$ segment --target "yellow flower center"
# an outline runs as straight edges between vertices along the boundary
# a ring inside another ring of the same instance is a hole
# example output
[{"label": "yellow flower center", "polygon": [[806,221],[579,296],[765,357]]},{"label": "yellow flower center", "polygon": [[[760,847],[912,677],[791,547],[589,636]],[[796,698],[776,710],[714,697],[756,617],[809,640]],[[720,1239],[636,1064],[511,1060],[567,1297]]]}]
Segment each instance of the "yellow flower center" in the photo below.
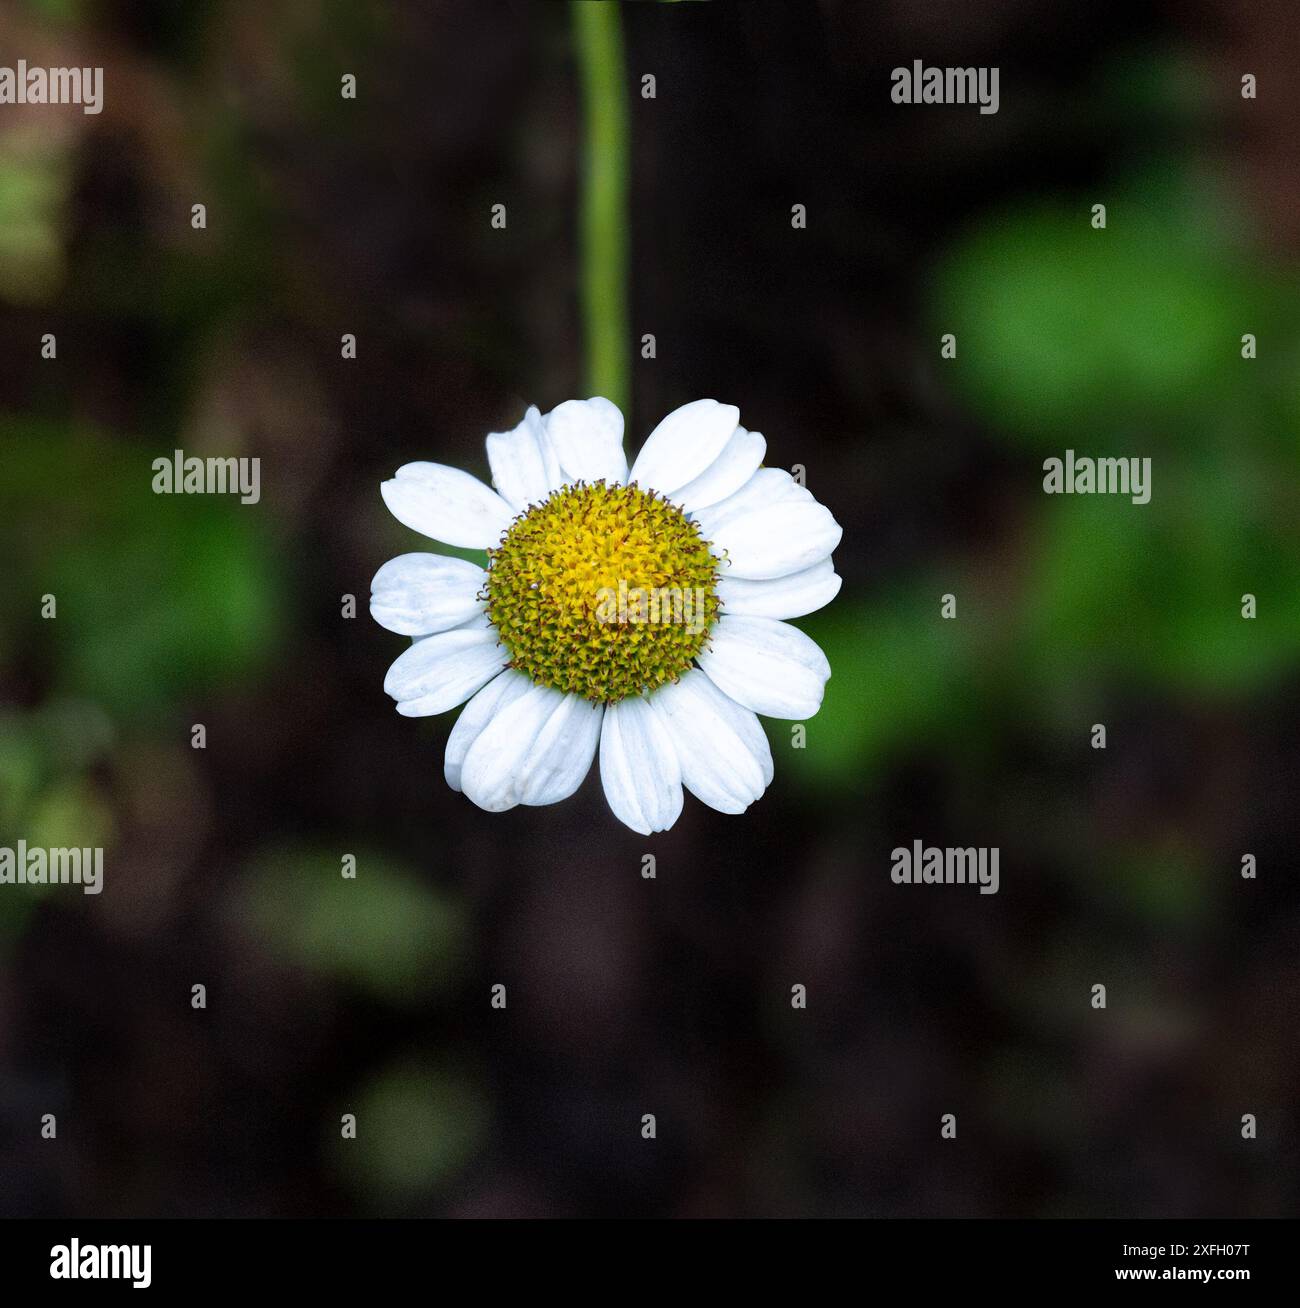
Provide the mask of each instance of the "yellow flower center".
[{"label": "yellow flower center", "polygon": [[678,679],[703,647],[719,610],[715,590],[717,562],[695,524],[680,509],[653,492],[599,481],[563,487],[513,521],[498,547],[488,551],[487,612],[511,658],[510,666],[527,674],[534,682],[607,704]]}]

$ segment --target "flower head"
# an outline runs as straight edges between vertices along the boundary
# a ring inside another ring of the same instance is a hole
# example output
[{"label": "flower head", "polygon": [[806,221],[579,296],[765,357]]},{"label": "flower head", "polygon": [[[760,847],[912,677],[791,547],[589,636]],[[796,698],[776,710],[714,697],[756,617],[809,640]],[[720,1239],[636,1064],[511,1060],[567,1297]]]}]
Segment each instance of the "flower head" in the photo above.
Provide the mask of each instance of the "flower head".
[{"label": "flower head", "polygon": [[460,469],[429,463],[406,464],[381,488],[387,506],[404,525],[449,545],[487,550],[488,567],[437,554],[404,554],[381,567],[372,584],[371,613],[380,624],[415,641],[390,667],[384,688],[407,717],[440,713],[469,701],[447,740],[445,772],[448,783],[488,811],[558,802],[578,789],[598,750],[604,792],[616,817],[642,834],[669,828],[681,812],[683,787],[722,813],[740,813],[762,793],[773,776],[771,751],[755,714],[801,720],[817,713],[830,667],[816,643],[786,621],[828,604],[841,586],[830,557],[842,534],[829,511],[783,470],[761,467],[767,442],[739,425],[737,408],[702,399],[670,413],[652,432],[630,470],[623,452],[623,415],[606,399],[566,402],[544,417],[533,407],[513,431],[487,436],[494,490]]}]

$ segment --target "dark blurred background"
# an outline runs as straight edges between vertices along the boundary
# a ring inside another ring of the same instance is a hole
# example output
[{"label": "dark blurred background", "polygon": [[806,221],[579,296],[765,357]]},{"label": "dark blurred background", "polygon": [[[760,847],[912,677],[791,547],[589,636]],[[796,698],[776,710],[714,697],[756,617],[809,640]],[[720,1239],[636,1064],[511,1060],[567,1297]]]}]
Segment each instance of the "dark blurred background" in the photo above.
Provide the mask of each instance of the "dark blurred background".
[{"label": "dark blurred background", "polygon": [[[1295,892],[1300,683],[1300,22],[1286,1],[1081,5],[1060,0],[624,4],[621,11],[630,177],[629,448],[671,407],[704,395],[731,402],[843,523],[840,599],[801,625],[825,645],[835,673],[802,751],[772,722],[776,780],[748,815],[728,819],[690,799],[676,828],[647,841],[609,816],[595,774],[569,803],[489,816],[444,785],[441,751],[453,719],[402,720],[381,688],[402,643],[365,614],[370,576],[390,556],[427,546],[386,515],[377,484],[414,458],[486,470],[483,435],[586,391],[581,208],[584,114],[575,19],[566,4],[8,0],[0,16],[3,61],[104,66],[105,109],[0,106],[0,845],[103,845],[104,894],[0,885],[0,1213],[11,1215],[1282,1215],[1296,1212],[1300,903]],[[913,841],[1001,848],[1000,893],[891,885],[889,850]],[[1043,495],[1042,459],[1066,451],[1152,458],[1153,501]],[[151,461],[174,451],[262,458],[262,501],[151,494]],[[1001,111],[891,104],[890,69],[912,64],[1000,67]]]}]

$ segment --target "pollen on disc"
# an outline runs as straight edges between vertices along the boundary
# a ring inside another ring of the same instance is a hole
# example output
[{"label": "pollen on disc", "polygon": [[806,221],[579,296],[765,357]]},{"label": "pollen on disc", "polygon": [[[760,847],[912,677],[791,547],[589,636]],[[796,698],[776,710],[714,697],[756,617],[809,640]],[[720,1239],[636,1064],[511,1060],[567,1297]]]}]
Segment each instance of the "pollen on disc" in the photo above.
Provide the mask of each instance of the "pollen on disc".
[{"label": "pollen on disc", "polygon": [[652,491],[598,481],[565,486],[515,520],[497,548],[489,551],[487,612],[511,658],[511,665],[539,684],[608,704],[680,678],[704,647],[717,615],[717,561],[696,525],[682,510]]}]

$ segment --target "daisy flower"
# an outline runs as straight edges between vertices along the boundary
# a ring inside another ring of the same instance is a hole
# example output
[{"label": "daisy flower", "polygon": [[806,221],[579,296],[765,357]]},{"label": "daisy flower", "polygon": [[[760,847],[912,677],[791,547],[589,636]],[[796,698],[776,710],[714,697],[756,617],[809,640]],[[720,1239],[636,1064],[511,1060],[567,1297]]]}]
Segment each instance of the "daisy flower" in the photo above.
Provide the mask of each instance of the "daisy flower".
[{"label": "daisy flower", "polygon": [[577,791],[599,750],[601,781],[612,812],[643,835],[672,827],[683,807],[683,787],[718,812],[741,813],[762,794],[774,775],[770,747],[756,714],[801,721],[817,713],[831,668],[817,643],[784,620],[810,613],[832,600],[842,584],[830,557],[843,533],[829,511],[783,469],[762,467],[765,438],[738,425],[739,409],[704,398],[672,411],[651,433],[630,469],[623,450],[623,415],[608,399],[564,402],[545,417],[530,407],[518,427],[485,440],[494,490],[467,472],[427,461],[406,464],[380,488],[387,507],[402,524],[439,542],[487,551],[488,567],[440,554],[410,553],[383,564],[372,583],[371,614],[386,629],[414,639],[388,670],[383,687],[403,716],[437,715],[469,701],[450,733],[445,752],[445,780],[488,812],[558,802]]}]

